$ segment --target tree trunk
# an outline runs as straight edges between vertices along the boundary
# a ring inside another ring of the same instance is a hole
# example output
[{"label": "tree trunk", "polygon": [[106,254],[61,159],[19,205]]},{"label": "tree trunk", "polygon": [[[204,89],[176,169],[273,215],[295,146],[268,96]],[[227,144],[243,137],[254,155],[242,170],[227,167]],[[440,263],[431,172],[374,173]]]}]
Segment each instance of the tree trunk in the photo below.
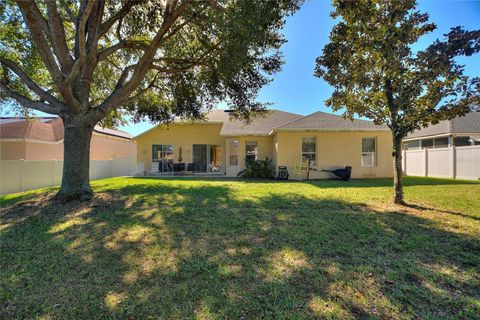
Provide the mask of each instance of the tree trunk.
[{"label": "tree trunk", "polygon": [[402,167],[402,154],[401,145],[402,139],[394,136],[393,139],[393,152],[392,154],[393,158],[394,180],[394,203],[399,204],[405,204],[404,199],[402,178],[403,174]]},{"label": "tree trunk", "polygon": [[89,178],[90,143],[94,125],[91,125],[80,119],[67,116],[63,117],[64,129],[64,151],[63,174],[61,187],[56,196],[57,199],[64,202],[75,200],[87,200],[91,198],[93,193],[90,187]]}]

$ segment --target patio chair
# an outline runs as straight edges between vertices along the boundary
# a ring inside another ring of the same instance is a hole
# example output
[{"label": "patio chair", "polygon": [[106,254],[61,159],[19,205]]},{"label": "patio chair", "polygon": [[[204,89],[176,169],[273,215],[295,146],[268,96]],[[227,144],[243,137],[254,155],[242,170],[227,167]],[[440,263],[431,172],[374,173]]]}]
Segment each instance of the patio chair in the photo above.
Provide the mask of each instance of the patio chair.
[{"label": "patio chair", "polygon": [[159,164],[160,166],[160,170],[158,170],[162,173],[173,173],[173,164],[172,164],[164,159],[163,158]]},{"label": "patio chair", "polygon": [[185,173],[185,163],[175,163],[174,165],[173,163],[173,168],[174,174],[180,174]]},{"label": "patio chair", "polygon": [[221,167],[216,165],[214,164],[216,163],[211,162],[209,165],[210,172],[214,173],[219,172],[221,171]]},{"label": "patio chair", "polygon": [[187,173],[189,173],[193,174],[194,172],[194,164],[192,163],[188,163],[187,166]]}]

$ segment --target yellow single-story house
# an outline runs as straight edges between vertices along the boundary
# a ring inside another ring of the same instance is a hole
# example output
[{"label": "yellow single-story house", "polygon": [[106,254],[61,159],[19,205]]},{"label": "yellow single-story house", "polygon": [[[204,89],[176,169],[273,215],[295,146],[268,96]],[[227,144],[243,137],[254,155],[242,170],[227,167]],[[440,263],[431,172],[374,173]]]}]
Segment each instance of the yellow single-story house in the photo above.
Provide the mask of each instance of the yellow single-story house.
[{"label": "yellow single-story house", "polygon": [[159,125],[135,137],[137,144],[137,163],[148,173],[158,174],[171,172],[171,165],[179,164],[181,169],[191,171],[197,174],[215,174],[234,177],[243,169],[247,158],[262,159],[273,159],[273,165],[277,170],[279,166],[286,166],[291,178],[303,179],[305,164],[309,159],[312,169],[309,175],[312,179],[330,178],[333,174],[320,171],[352,166],[352,178],[392,177],[392,141],[389,129],[385,126],[376,125],[372,122],[358,119],[351,121],[337,115],[321,112],[316,112],[307,116],[275,110],[271,110],[263,117],[258,118],[249,124],[230,119],[229,113],[222,110],[214,110],[209,113],[204,121],[176,121],[168,125]]}]

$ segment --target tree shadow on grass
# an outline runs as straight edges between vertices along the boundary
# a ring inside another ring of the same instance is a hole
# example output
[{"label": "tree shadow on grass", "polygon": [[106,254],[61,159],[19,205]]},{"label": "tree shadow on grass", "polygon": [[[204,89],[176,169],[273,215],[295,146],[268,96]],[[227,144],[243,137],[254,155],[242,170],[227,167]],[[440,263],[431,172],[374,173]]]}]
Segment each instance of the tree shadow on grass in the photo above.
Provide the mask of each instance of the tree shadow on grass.
[{"label": "tree shadow on grass", "polygon": [[[368,178],[366,179],[351,179],[349,182],[338,179],[316,180],[303,181],[321,188],[323,187],[328,188],[357,188],[380,187],[393,187],[393,179],[389,178]],[[455,185],[479,185],[480,181],[472,180],[447,179],[439,178],[414,177],[408,176],[403,178],[403,182],[405,187],[414,186],[432,186]]]},{"label": "tree shadow on grass", "polygon": [[423,318],[478,318],[480,251],[480,238],[449,232],[439,223],[428,218],[372,208],[365,204],[331,200],[316,200],[293,194],[271,194],[250,199],[238,198],[233,190],[223,185],[192,186],[179,184],[137,184],[98,194],[93,202],[58,206],[44,200],[2,209],[1,274],[1,317],[31,318],[38,316],[57,318],[197,318]]},{"label": "tree shadow on grass", "polygon": [[[380,187],[388,187],[393,186],[393,179],[389,178],[378,178],[352,179],[349,181],[344,181],[336,178],[328,179],[293,180],[259,179],[241,179],[221,176],[219,177],[192,176],[160,176],[158,177],[132,177],[132,179],[146,180],[181,181],[220,181],[218,182],[233,181],[248,184],[256,183],[273,184],[286,184],[307,183],[314,186],[322,188],[357,188]],[[476,180],[449,179],[443,178],[416,177],[406,176],[403,178],[404,186],[431,186],[454,185],[479,185],[480,181]]]},{"label": "tree shadow on grass", "polygon": [[428,206],[410,203],[406,203],[408,204],[404,204],[404,206],[413,209],[423,211],[436,211],[445,214],[458,216],[466,219],[470,219],[478,221],[480,221],[480,216],[476,216],[467,214],[464,214],[461,212],[449,210],[444,210],[436,208],[428,207]]}]

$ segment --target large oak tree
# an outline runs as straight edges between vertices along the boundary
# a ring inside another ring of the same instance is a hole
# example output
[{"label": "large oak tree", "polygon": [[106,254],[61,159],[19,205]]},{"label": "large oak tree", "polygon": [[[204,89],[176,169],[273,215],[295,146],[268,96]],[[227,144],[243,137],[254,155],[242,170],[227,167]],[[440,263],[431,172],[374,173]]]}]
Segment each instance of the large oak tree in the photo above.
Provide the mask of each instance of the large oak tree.
[{"label": "large oak tree", "polygon": [[340,20],[330,33],[330,42],[324,47],[322,55],[317,58],[315,75],[324,79],[334,88],[333,94],[325,103],[334,110],[345,109],[345,116],[352,119],[355,114],[371,119],[378,124],[386,124],[391,130],[393,143],[394,191],[394,203],[403,203],[401,143],[408,133],[426,126],[464,114],[469,111],[469,107],[479,103],[480,78],[470,78],[464,75],[464,67],[456,62],[455,57],[462,55],[470,56],[480,51],[480,31],[466,31],[459,27],[452,28],[445,38],[434,42],[424,50],[413,52],[412,47],[421,36],[431,32],[436,28],[435,24],[428,22],[428,15],[416,10],[415,0],[389,1],[382,0],[366,1],[335,0],[332,17]]},{"label": "large oak tree", "polygon": [[265,1],[261,0],[238,1],[216,0],[200,1],[172,0],[3,0],[0,5],[0,96],[4,105],[13,102],[22,107],[60,116],[64,124],[64,162],[62,182],[58,197],[65,200],[90,198],[92,193],[89,183],[89,148],[93,128],[98,123],[113,126],[126,115],[136,120],[147,118],[155,122],[169,121],[175,117],[198,119],[220,101],[227,101],[236,117],[247,118],[264,109],[264,105],[255,101],[259,89],[269,81],[269,76],[280,69],[282,62],[279,50],[284,40],[280,32],[286,16],[298,9],[299,2],[290,0]]}]

